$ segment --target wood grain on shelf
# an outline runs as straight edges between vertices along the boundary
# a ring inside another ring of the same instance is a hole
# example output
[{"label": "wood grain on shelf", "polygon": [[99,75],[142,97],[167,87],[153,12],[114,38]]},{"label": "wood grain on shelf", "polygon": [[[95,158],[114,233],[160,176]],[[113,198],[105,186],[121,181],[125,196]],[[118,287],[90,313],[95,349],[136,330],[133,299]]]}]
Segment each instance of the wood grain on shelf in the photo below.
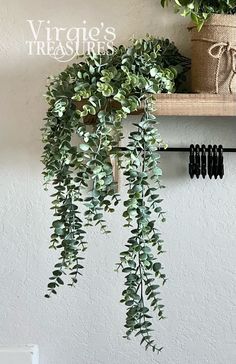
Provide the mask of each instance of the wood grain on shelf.
[{"label": "wood grain on shelf", "polygon": [[[156,109],[154,113],[155,115],[164,116],[236,116],[236,94],[223,95],[217,94],[183,94],[177,93],[175,94],[158,94],[155,96],[156,100]],[[96,116],[89,115],[85,117],[85,123],[92,124],[96,123]],[[78,109],[82,109],[83,105],[87,102],[83,101],[77,102],[76,103]],[[132,113],[132,115],[141,114],[144,109],[140,109]],[[112,102],[113,107],[118,108],[119,106],[118,102]]]},{"label": "wood grain on shelf", "polygon": [[211,94],[156,94],[156,108],[155,115],[178,116],[236,116],[236,94],[227,95]]}]

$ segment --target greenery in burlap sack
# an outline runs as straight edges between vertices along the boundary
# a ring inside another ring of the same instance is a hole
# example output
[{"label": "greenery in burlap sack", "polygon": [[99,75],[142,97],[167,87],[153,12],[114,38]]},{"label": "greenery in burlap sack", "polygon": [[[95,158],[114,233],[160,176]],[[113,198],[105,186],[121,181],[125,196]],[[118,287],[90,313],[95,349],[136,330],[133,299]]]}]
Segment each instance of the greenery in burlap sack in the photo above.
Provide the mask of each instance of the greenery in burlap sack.
[{"label": "greenery in burlap sack", "polygon": [[[70,278],[68,284],[74,286],[84,267],[84,253],[87,249],[86,230],[93,225],[99,226],[104,233],[110,233],[103,212],[112,212],[121,200],[114,181],[110,155],[114,156],[127,181],[128,196],[124,203],[124,212],[125,226],[131,230],[131,236],[120,255],[120,261],[117,266],[125,275],[125,287],[121,300],[127,308],[125,326],[127,339],[133,334],[141,336],[141,343],[155,351],[160,351],[152,338],[152,318],[150,314],[150,308],[157,312],[159,319],[163,319],[163,307],[159,293],[159,286],[167,280],[158,257],[163,251],[163,245],[158,228],[158,220],[164,220],[159,189],[161,188],[160,177],[162,173],[159,164],[158,148],[165,145],[158,132],[156,118],[153,114],[153,104],[152,95],[163,92],[168,93],[175,92],[185,79],[184,73],[189,67],[189,61],[180,54],[174,44],[167,40],[149,37],[145,39],[133,40],[130,46],[126,47],[122,45],[104,54],[87,54],[80,63],[69,66],[58,76],[49,78],[47,97],[49,107],[43,130],[44,151],[43,156],[45,185],[52,184],[54,190],[52,194],[52,210],[55,218],[52,224],[51,247],[59,252],[59,259],[54,268],[48,287],[47,297],[57,293],[58,288],[64,284],[67,274]],[[130,134],[126,151],[118,148],[120,141],[123,137],[123,119],[142,106],[144,110],[141,120],[134,122],[134,129]],[[92,129],[84,122],[89,115],[96,116],[96,125]],[[88,187],[92,180],[92,191],[88,192]],[[81,106],[78,110],[78,103],[82,102]]]},{"label": "greenery in burlap sack", "polygon": [[236,14],[236,0],[160,0],[163,7],[170,4],[174,7],[175,11],[180,13],[183,16],[190,16],[192,20],[196,25],[199,31],[200,31],[206,20],[213,14]]}]

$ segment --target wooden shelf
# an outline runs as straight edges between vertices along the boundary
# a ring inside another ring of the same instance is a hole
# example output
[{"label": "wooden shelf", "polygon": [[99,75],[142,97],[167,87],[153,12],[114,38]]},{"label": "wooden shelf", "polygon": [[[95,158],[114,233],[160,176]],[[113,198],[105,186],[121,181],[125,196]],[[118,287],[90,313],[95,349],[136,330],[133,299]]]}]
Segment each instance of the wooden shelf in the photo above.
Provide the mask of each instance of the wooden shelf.
[{"label": "wooden shelf", "polygon": [[229,95],[209,94],[156,94],[156,109],[155,114],[162,116],[236,116],[236,94]]},{"label": "wooden shelf", "polygon": [[[175,94],[156,94],[156,109],[154,114],[160,116],[228,116],[236,116],[236,94],[223,95],[215,94],[183,94],[177,93]],[[95,124],[97,116],[87,115],[84,119],[87,124]],[[77,108],[81,110],[86,101],[82,101],[76,102],[75,101]],[[140,109],[130,115],[142,114],[144,109]],[[121,105],[117,102],[113,102],[113,107],[118,107]]]}]

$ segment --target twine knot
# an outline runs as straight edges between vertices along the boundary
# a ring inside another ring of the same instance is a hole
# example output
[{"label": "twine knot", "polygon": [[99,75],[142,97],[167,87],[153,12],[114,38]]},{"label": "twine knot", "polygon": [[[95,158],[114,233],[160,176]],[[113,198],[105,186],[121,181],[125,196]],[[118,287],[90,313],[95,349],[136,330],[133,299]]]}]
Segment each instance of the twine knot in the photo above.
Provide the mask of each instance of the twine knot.
[{"label": "twine knot", "polygon": [[215,78],[215,83],[216,93],[218,93],[219,85],[219,75],[221,63],[221,59],[224,53],[230,54],[231,60],[231,70],[232,74],[230,78],[229,86],[229,90],[231,94],[232,92],[232,83],[234,78],[236,74],[236,45],[233,45],[229,42],[215,42],[211,40],[207,40],[210,42],[214,42],[212,46],[208,49],[208,54],[212,57],[218,59],[217,66],[217,68]]}]

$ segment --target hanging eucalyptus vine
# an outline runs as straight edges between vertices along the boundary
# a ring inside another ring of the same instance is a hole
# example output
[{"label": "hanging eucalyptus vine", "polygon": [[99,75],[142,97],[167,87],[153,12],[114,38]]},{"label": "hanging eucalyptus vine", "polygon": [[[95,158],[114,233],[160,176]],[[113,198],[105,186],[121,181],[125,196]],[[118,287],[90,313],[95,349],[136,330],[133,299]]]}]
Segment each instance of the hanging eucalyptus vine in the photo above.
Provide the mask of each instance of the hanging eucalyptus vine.
[{"label": "hanging eucalyptus vine", "polygon": [[[159,319],[163,319],[163,308],[159,294],[159,286],[167,280],[157,256],[163,252],[162,242],[158,228],[158,219],[165,220],[160,204],[162,200],[159,195],[161,170],[159,164],[158,148],[165,146],[158,132],[156,118],[153,114],[154,108],[153,95],[157,93],[170,93],[178,90],[185,79],[185,73],[189,66],[188,60],[180,54],[174,44],[169,41],[148,36],[146,39],[137,40],[133,39],[129,47],[122,46],[103,54],[87,54],[80,63],[69,66],[58,76],[50,78],[47,94],[49,108],[43,131],[44,150],[43,155],[45,187],[51,182],[55,190],[52,196],[52,207],[54,214],[50,247],[60,251],[59,261],[55,265],[48,287],[47,297],[57,293],[57,289],[64,284],[64,278],[67,273],[70,278],[69,285],[74,285],[83,269],[84,252],[87,248],[86,227],[94,225],[98,225],[104,233],[110,233],[104,217],[104,211],[113,212],[120,199],[113,177],[113,172],[110,157],[114,156],[127,181],[128,197],[124,204],[125,227],[131,229],[131,236],[120,255],[120,261],[117,265],[125,275],[125,288],[121,300],[126,306],[126,333],[125,337],[129,338],[133,334],[141,336],[141,342],[155,351],[160,351],[152,338],[150,307],[157,311]],[[119,143],[123,137],[124,120],[129,114],[143,108],[143,114],[139,122],[134,123],[134,129],[129,136],[129,143],[125,149],[119,148]],[[96,123],[92,129],[88,124],[92,118]],[[92,193],[88,192],[92,180]]]}]

